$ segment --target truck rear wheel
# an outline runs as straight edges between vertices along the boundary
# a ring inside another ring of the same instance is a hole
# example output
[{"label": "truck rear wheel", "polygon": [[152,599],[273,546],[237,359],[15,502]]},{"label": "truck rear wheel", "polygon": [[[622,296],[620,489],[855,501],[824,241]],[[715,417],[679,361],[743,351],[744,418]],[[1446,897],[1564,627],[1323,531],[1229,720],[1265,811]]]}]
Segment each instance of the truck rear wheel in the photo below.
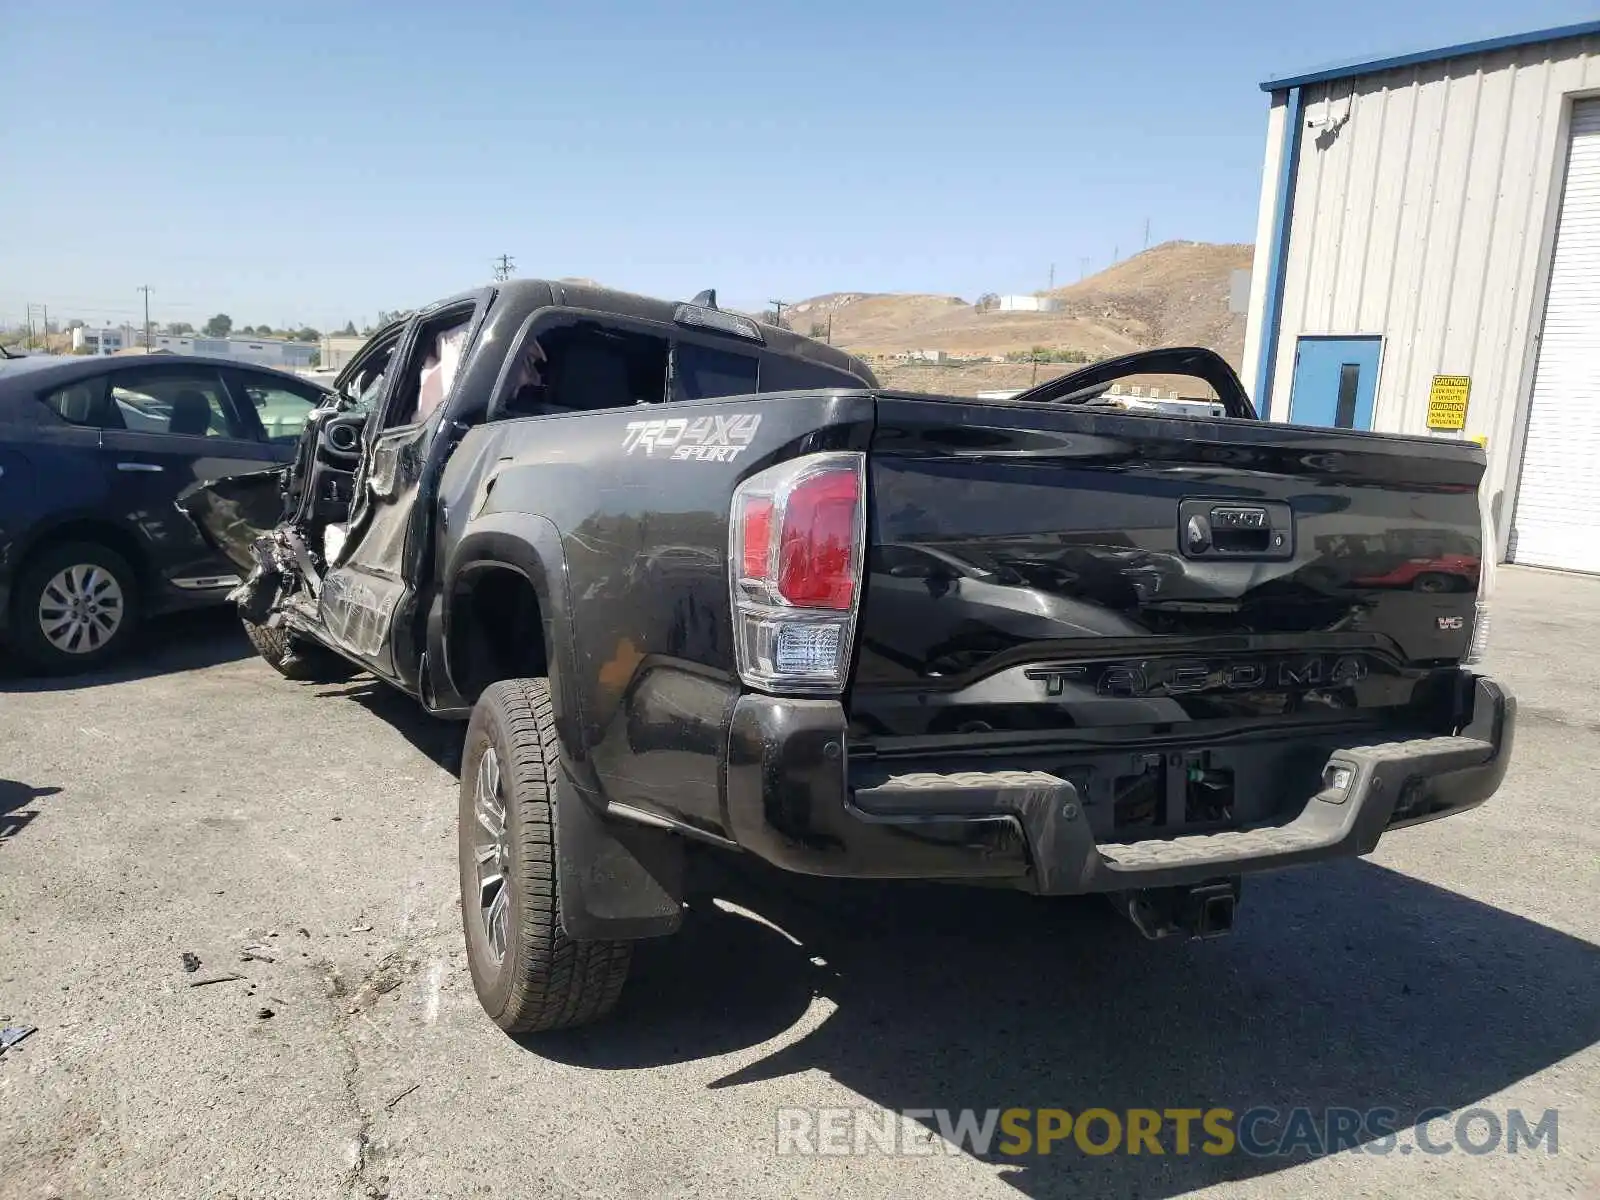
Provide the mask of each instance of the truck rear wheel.
[{"label": "truck rear wheel", "polygon": [[476,703],[468,728],[462,762],[459,808],[459,854],[462,916],[473,983],[484,1010],[506,1032],[517,1033],[553,1030],[589,1023],[608,1014],[619,1000],[631,960],[631,942],[575,941],[566,935],[561,921],[553,787],[558,768],[556,731],[548,686],[544,679],[517,679],[490,684]]},{"label": "truck rear wheel", "polygon": [[300,681],[330,683],[346,681],[356,673],[356,667],[332,651],[295,635],[285,628],[266,626],[241,618],[247,637],[262,659],[284,677]]}]

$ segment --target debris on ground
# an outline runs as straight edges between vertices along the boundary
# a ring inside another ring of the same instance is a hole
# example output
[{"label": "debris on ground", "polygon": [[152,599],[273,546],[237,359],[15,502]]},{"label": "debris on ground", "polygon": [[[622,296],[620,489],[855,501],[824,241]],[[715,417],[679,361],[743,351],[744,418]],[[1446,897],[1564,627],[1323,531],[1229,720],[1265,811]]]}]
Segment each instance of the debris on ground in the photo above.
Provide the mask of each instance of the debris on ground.
[{"label": "debris on ground", "polygon": [[399,1102],[420,1088],[420,1083],[415,1083],[396,1095],[385,1104],[386,1110],[392,1111]]},{"label": "debris on ground", "polygon": [[348,1012],[354,1013],[367,1009],[376,1003],[385,995],[397,989],[407,979],[415,975],[418,968],[418,962],[399,951],[392,951],[379,958],[361,980],[349,996]]},{"label": "debris on ground", "polygon": [[32,1034],[38,1031],[36,1027],[22,1025],[20,1026],[8,1026],[0,1029],[0,1054],[4,1053]]},{"label": "debris on ground", "polygon": [[299,927],[296,931],[300,936],[309,938],[311,935],[308,929],[304,927]]},{"label": "debris on ground", "polygon": [[371,932],[374,927],[370,924],[361,924],[352,927],[349,932],[352,933],[360,933]]},{"label": "debris on ground", "polygon": [[271,1008],[267,1007],[263,1007],[257,1010],[256,1015],[258,1019],[267,1019],[271,1018],[275,1015],[275,1011]]},{"label": "debris on ground", "polygon": [[241,952],[240,957],[241,962],[258,961],[269,963],[276,963],[273,948],[259,945],[246,946]]},{"label": "debris on ground", "polygon": [[181,963],[184,971],[188,973],[194,973],[201,967],[201,958],[191,951],[184,951],[181,955]]},{"label": "debris on ground", "polygon": [[239,974],[228,972],[191,980],[188,984],[189,988],[200,987],[212,984],[241,980],[243,976]]}]

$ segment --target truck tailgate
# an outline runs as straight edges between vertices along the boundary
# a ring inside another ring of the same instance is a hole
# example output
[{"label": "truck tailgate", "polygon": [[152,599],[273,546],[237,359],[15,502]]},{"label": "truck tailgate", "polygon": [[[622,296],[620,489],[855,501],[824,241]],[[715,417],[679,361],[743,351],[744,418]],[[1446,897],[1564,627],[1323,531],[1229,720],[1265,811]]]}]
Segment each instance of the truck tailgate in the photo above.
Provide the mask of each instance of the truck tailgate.
[{"label": "truck tailgate", "polygon": [[934,735],[985,744],[1012,735],[1067,731],[1288,727],[1305,721],[1427,726],[1441,722],[1471,637],[1481,554],[1477,490],[1485,459],[1477,445],[1236,420],[1192,420],[1122,414],[1065,405],[997,404],[927,397],[880,395],[868,464],[869,552],[849,710],[863,748]]}]

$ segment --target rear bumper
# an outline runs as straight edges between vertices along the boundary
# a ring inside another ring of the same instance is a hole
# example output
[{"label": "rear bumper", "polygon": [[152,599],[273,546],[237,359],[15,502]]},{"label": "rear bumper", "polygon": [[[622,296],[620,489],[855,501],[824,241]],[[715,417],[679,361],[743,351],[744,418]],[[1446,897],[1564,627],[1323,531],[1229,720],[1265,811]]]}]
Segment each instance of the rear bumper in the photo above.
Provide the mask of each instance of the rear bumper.
[{"label": "rear bumper", "polygon": [[847,779],[845,717],[838,703],[746,695],[734,707],[726,788],[727,827],[740,846],[782,869],[820,876],[991,881],[1051,895],[1171,886],[1371,852],[1385,831],[1467,811],[1493,795],[1507,770],[1514,732],[1515,699],[1494,681],[1479,676],[1473,683],[1471,719],[1460,735],[1337,749],[1327,758],[1322,788],[1291,807],[1298,813],[1281,824],[1162,839],[1097,844],[1076,788],[1064,779],[1038,770],[891,775],[877,786],[852,790]]}]

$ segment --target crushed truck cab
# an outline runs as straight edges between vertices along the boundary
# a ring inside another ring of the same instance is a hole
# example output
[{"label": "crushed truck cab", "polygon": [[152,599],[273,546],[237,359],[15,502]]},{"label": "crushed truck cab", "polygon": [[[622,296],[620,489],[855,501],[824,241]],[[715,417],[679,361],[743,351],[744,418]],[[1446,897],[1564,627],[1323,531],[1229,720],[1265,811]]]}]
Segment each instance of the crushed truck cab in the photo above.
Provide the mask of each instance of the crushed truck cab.
[{"label": "crushed truck cab", "polygon": [[[1514,701],[1480,669],[1494,550],[1477,492],[1485,457],[1475,444],[1260,423],[1228,364],[1204,349],[1157,350],[1096,364],[1003,402],[890,393],[852,356],[717,307],[710,293],[682,305],[564,284],[517,281],[445,301],[380,332],[335,384],[339,398],[313,416],[292,467],[197,488],[182,504],[249,575],[235,598],[266,661],[295,679],[370,671],[444,718],[465,719],[459,853],[465,934],[479,999],[505,1029],[549,1029],[601,1017],[620,995],[632,942],[677,928],[688,851],[740,853],[810,876],[983,882],[1048,895],[1105,892],[1148,937],[1226,932],[1246,874],[1371,851],[1386,831],[1469,810],[1495,792],[1511,754]],[[1116,381],[1184,377],[1201,400],[1138,407],[1116,399]]]}]

